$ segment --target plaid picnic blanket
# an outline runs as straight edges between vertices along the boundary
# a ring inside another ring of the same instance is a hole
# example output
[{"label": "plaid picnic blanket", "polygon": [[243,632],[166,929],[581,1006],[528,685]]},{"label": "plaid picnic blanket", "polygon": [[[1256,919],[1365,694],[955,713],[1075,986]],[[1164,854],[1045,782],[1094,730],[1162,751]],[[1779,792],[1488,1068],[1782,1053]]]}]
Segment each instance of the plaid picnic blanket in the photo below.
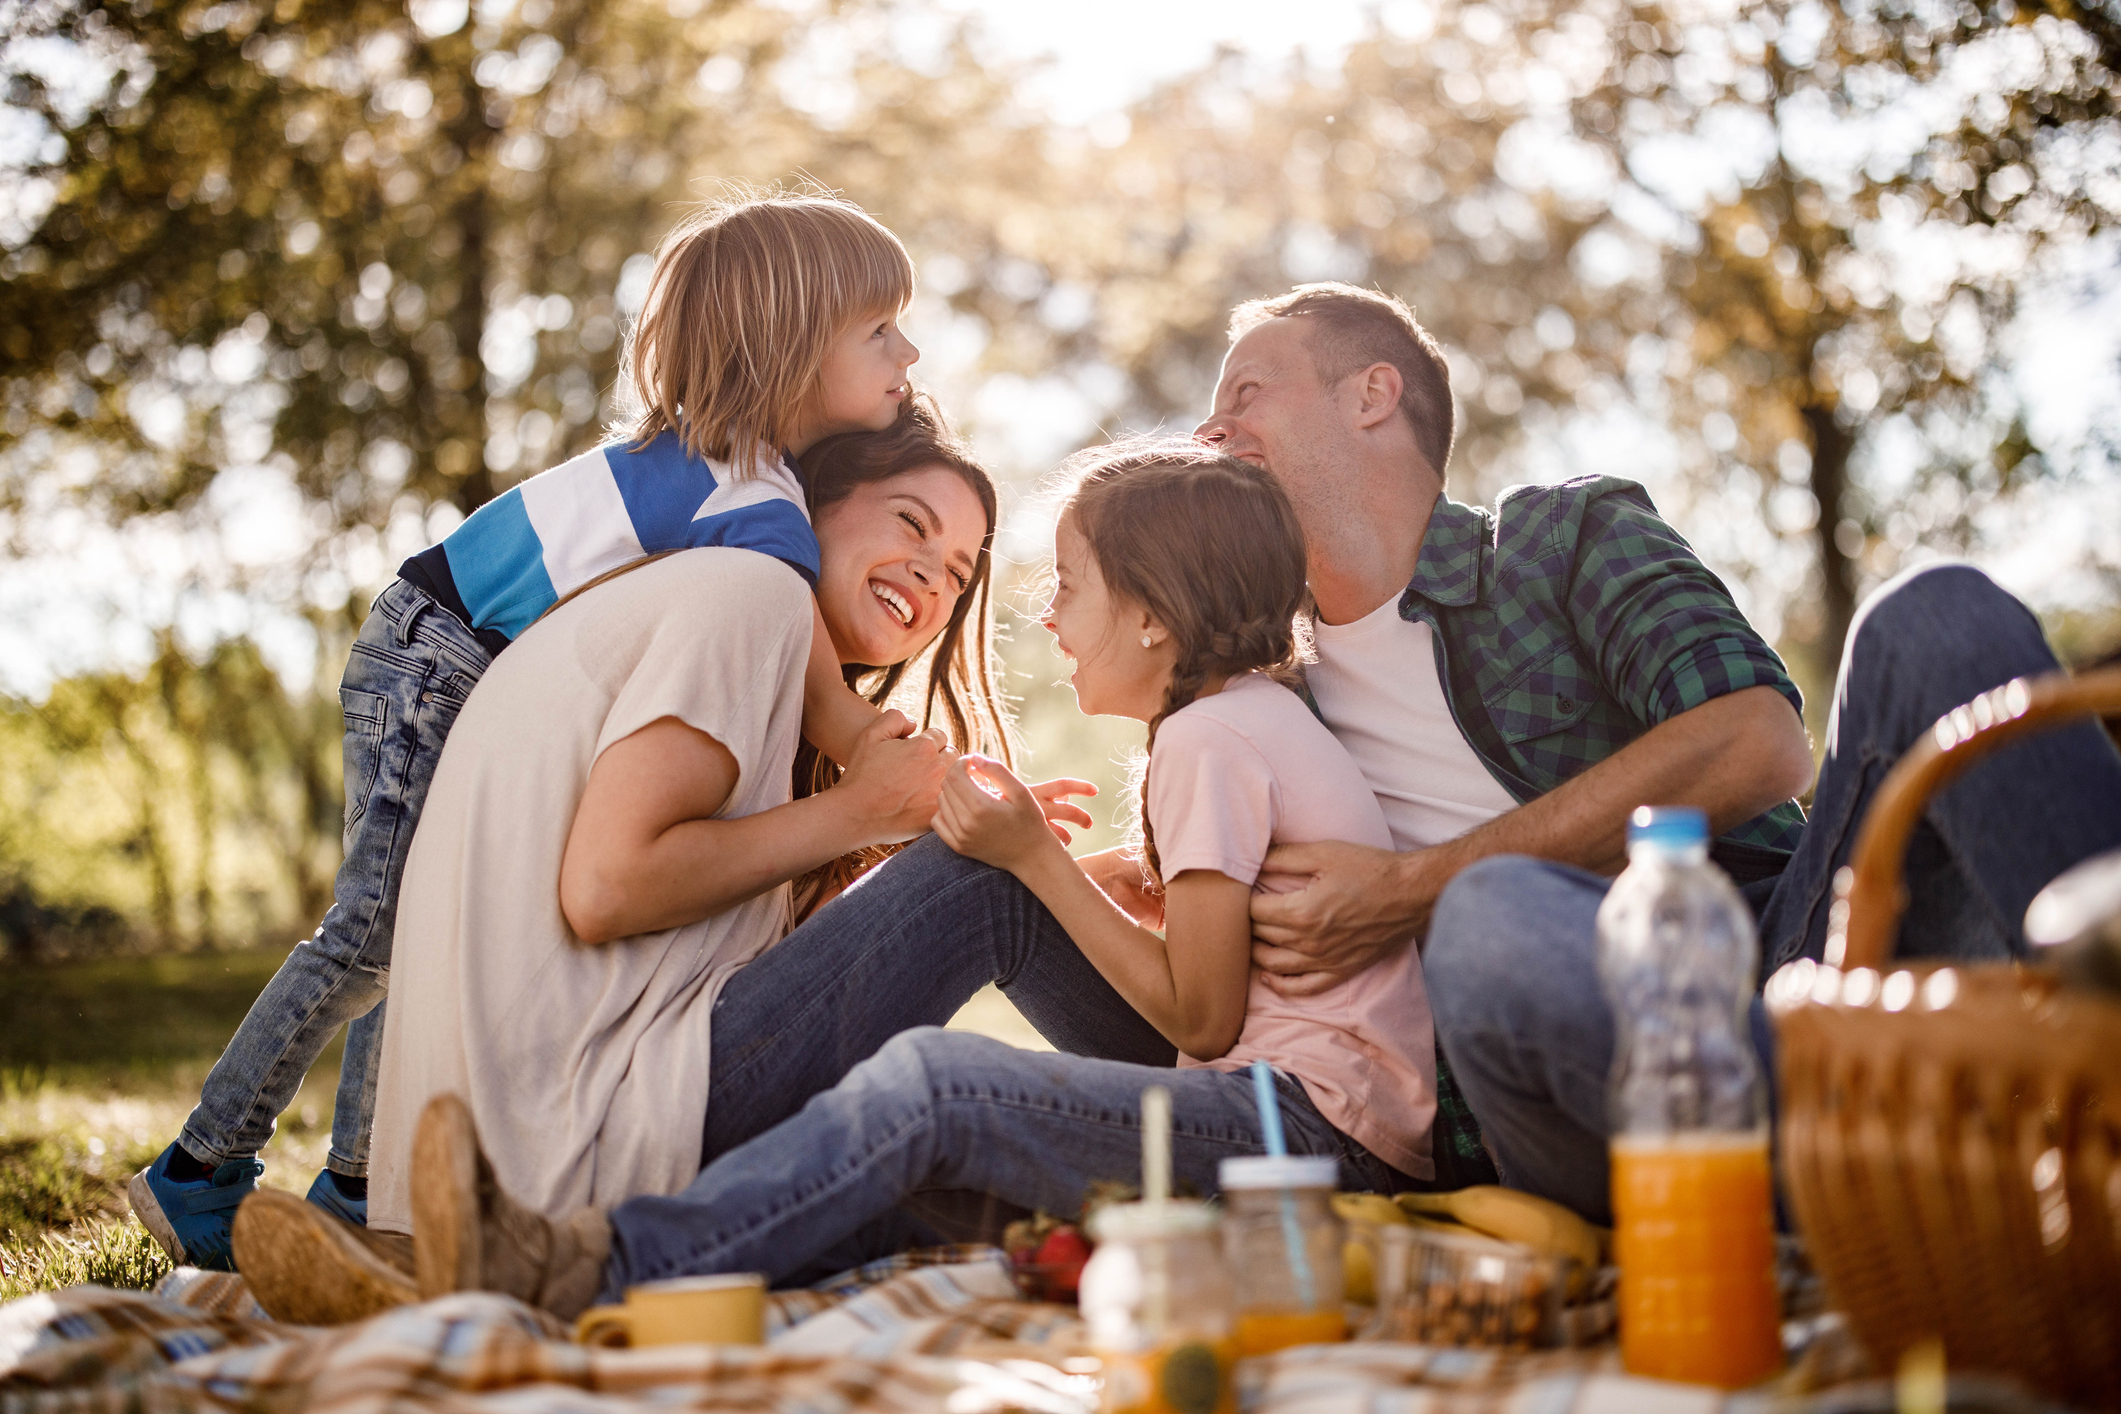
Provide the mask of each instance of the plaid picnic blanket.
[{"label": "plaid picnic blanket", "polygon": [[[770,1297],[768,1342],[763,1348],[676,1346],[631,1350],[576,1346],[558,1321],[507,1297],[467,1293],[393,1311],[348,1328],[290,1328],[265,1320],[238,1277],[180,1270],[151,1294],[81,1286],[0,1306],[0,1414],[652,1414],[675,1410],[741,1411],[745,1414],[980,1414],[1007,1409],[1049,1414],[1095,1414],[1099,1383],[1073,1310],[1020,1300],[994,1249],[957,1249],[895,1257],[812,1290]],[[1845,1389],[1818,1402],[1799,1393],[1832,1377],[1829,1369],[1796,1370],[1777,1391],[1738,1395],[1626,1377],[1609,1348],[1524,1354],[1364,1342],[1298,1349],[1240,1362],[1238,1380],[1244,1414],[1788,1414],[1893,1408],[1890,1390]]]}]

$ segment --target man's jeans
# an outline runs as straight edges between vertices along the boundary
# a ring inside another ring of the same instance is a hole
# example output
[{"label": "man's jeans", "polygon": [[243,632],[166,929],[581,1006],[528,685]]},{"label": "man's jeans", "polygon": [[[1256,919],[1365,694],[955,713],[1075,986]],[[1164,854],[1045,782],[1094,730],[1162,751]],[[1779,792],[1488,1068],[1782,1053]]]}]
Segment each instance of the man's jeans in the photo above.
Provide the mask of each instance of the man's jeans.
[{"label": "man's jeans", "polygon": [[334,901],[313,937],[298,943],[254,1003],[210,1075],[179,1139],[183,1148],[209,1166],[256,1155],[310,1067],[340,1028],[350,1024],[335,1106],[328,1167],[354,1178],[365,1175],[395,914],[406,855],[448,732],[465,699],[492,660],[467,627],[421,590],[398,579],[377,599],[353,646],[340,690],[344,720],[345,857],[335,880]]},{"label": "man's jeans", "polygon": [[[1441,1043],[1496,1155],[1506,1184],[1560,1201],[1595,1221],[1609,1222],[1607,1086],[1615,1035],[1596,969],[1595,915],[1610,881],[1580,870],[1530,858],[1487,859],[1460,874],[1442,894],[1431,925],[1423,966]],[[1780,878],[1745,890],[1760,917],[1762,980],[1790,959],[1822,955],[1835,872],[1848,861],[1866,807],[1892,765],[1947,711],[2014,677],[2051,671],[2057,664],[2031,612],[1978,571],[1961,564],[1912,571],[1878,592],[1858,615],[1842,662],[1823,764],[1802,843]],[[2121,845],[2121,757],[2097,725],[2087,722],[2015,745],[1971,770],[1934,799],[1908,850],[1907,885],[1911,901],[1898,938],[1901,956],[1996,959],[2023,954],[2023,911],[2041,887],[2076,862]],[[1772,1035],[1757,997],[1751,1011],[1755,1043],[1772,1076]]]},{"label": "man's jeans", "polygon": [[[958,856],[931,835],[886,863],[729,981],[714,1011],[702,1174],[680,1195],[629,1200],[614,1209],[608,1292],[660,1277],[737,1269],[788,1275],[850,1265],[924,1230],[908,1211],[946,1211],[965,1194],[987,1195],[1008,1209],[1075,1213],[1095,1179],[1139,1180],[1139,1095],[1151,1083],[1173,1091],[1174,1182],[1210,1195],[1220,1158],[1263,1152],[1249,1077],[1173,1066],[1176,1051],[1098,973],[1039,902],[1010,875]],[[1291,1152],[1337,1155],[1344,1184],[1389,1191],[1408,1182],[1320,1118],[1297,1082],[1284,1076],[1278,1088]],[[1063,1054],[1022,1051],[976,1035],[935,1029],[991,980]]]}]

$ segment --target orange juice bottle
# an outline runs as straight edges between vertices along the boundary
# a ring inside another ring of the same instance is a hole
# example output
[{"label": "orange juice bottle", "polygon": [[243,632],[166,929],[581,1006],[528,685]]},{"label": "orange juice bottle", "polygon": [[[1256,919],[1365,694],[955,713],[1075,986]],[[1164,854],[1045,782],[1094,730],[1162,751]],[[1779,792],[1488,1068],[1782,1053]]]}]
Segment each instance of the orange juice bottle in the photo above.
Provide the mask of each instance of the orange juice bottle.
[{"label": "orange juice bottle", "polygon": [[1612,1085],[1611,1173],[1623,1361],[1632,1374],[1738,1389],[1772,1375],[1783,1363],[1774,1263],[1773,1200],[1761,1075],[1746,1016],[1758,963],[1752,914],[1728,879],[1708,861],[1706,817],[1690,807],[1636,811],[1629,828],[1629,864],[1602,902],[1598,916],[1600,975],[1617,1023]]},{"label": "orange juice bottle", "polygon": [[1617,1137],[1611,1148],[1622,1353],[1629,1372],[1736,1389],[1772,1375],[1782,1364],[1767,1135],[1764,1130],[1749,1134],[1693,1132],[1667,1137]]}]

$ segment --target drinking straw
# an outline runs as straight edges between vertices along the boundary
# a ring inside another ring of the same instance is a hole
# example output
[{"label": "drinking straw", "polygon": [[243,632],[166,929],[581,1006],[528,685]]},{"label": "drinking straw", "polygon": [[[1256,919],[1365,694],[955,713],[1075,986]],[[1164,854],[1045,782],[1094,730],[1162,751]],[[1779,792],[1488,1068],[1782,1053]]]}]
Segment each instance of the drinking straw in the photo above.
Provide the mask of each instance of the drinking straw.
[{"label": "drinking straw", "polygon": [[[1316,1286],[1305,1249],[1292,1190],[1285,1188],[1280,1191],[1280,1219],[1288,1260],[1302,1307],[1308,1311],[1316,1306]],[[1287,1151],[1271,1065],[1263,1059],[1252,1062],[1251,1071],[1265,1145],[1269,1155],[1277,1158],[1286,1157]]]},{"label": "drinking straw", "polygon": [[1168,1088],[1158,1085],[1146,1087],[1142,1097],[1143,1137],[1143,1198],[1146,1203],[1161,1206],[1169,1200],[1171,1185],[1171,1097]]},{"label": "drinking straw", "polygon": [[1267,1153],[1275,1157],[1286,1157],[1286,1144],[1274,1084],[1272,1067],[1265,1059],[1253,1061],[1250,1068],[1254,1085],[1256,1105],[1260,1116]]},{"label": "drinking straw", "polygon": [[[1159,1214],[1171,1195],[1171,1123],[1170,1092],[1165,1086],[1153,1085],[1145,1088],[1142,1097],[1143,1201]],[[1167,1247],[1160,1242],[1150,1244],[1144,1260],[1145,1315],[1148,1328],[1161,1334],[1170,1324],[1170,1278]]]}]

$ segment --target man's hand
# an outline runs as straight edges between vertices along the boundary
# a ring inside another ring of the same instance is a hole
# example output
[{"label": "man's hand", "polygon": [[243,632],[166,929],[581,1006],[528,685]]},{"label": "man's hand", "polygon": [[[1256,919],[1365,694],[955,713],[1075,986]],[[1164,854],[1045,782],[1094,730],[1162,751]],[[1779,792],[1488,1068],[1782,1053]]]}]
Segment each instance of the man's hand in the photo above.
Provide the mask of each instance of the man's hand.
[{"label": "man's hand", "polygon": [[1406,855],[1357,844],[1332,841],[1274,847],[1267,855],[1261,873],[1300,876],[1305,884],[1291,893],[1254,893],[1251,909],[1255,939],[1253,959],[1275,991],[1289,997],[1313,996],[1381,961],[1422,934],[1447,875],[1437,876],[1432,886],[1421,863],[1429,850]]}]

